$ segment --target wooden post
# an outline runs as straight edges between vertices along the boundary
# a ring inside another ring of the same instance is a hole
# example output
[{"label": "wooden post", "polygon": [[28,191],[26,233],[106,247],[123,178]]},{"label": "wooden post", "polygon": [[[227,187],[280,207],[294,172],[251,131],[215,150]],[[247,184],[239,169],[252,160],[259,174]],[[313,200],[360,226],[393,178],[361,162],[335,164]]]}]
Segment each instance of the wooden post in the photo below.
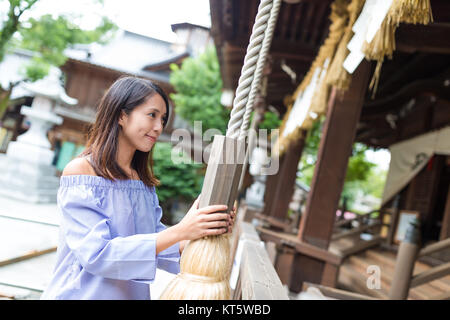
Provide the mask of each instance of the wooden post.
[{"label": "wooden post", "polygon": [[400,245],[397,256],[393,278],[389,294],[389,299],[400,300],[404,300],[408,298],[409,289],[410,289],[411,278],[413,274],[415,263],[420,247],[419,248],[420,238],[420,232],[418,226],[418,219],[416,222],[408,227],[405,238]]},{"label": "wooden post", "polygon": [[[364,100],[370,73],[370,63],[364,60],[355,72],[349,89],[344,94],[340,100],[337,91],[333,89],[329,102],[328,110],[319,149],[318,158],[305,210],[301,218],[298,234],[298,238],[302,241],[323,249],[327,249],[331,238],[340,196],[345,179],[348,161],[351,151]],[[318,260],[298,252],[295,257],[292,269],[290,284],[290,289],[295,292],[301,290],[303,281],[314,282],[333,287],[336,285],[338,269],[327,262]]]},{"label": "wooden post", "polygon": [[[269,216],[273,205],[273,203],[277,200],[273,197],[276,193],[277,187],[280,180],[279,170],[276,174],[267,176],[266,183],[264,198],[264,208],[262,212],[262,215]],[[283,163],[285,158],[281,157],[279,160],[279,168],[283,167]]]},{"label": "wooden post", "polygon": [[306,132],[303,132],[302,137],[293,144],[280,159],[280,165],[278,174],[274,177],[267,179],[267,183],[268,185],[266,189],[265,199],[272,199],[266,203],[265,214],[283,222],[286,219],[290,202],[294,192],[296,178],[296,174],[298,169],[298,164],[300,160],[305,142]]},{"label": "wooden post", "polygon": [[440,235],[440,241],[450,238],[450,186],[447,195],[446,203],[443,215],[442,225]]},{"label": "wooden post", "polygon": [[338,99],[336,90],[333,90],[320,144],[317,162],[305,210],[300,223],[298,237],[303,241],[325,249],[328,247],[332,232],[339,201],[354,140],[357,124],[359,120],[370,72],[370,64],[365,59],[355,72],[349,89],[344,94],[342,99]]}]

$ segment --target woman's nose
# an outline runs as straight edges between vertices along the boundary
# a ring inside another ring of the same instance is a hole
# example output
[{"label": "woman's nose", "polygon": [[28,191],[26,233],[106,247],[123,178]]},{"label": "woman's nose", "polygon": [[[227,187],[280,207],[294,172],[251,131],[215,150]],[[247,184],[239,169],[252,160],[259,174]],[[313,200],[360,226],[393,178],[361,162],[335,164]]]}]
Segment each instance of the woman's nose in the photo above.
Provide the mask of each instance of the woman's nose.
[{"label": "woman's nose", "polygon": [[158,134],[162,134],[161,133],[163,129],[163,124],[158,122],[158,120],[154,127],[154,129],[157,133],[158,131]]}]

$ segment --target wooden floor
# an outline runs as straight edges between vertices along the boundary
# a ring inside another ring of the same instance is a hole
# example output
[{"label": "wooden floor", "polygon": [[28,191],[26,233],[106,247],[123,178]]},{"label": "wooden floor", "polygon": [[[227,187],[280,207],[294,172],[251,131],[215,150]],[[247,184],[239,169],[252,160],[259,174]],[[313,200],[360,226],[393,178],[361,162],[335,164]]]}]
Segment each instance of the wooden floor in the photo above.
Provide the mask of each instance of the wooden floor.
[{"label": "wooden floor", "polygon": [[[338,279],[338,287],[347,290],[372,296],[381,299],[387,299],[394,272],[396,256],[394,252],[384,249],[380,247],[376,247],[355,255],[349,256],[341,266]],[[440,295],[450,291],[450,275],[411,289],[409,293],[408,299],[413,300],[425,300],[432,299]],[[381,275],[381,289],[369,289],[367,285],[367,280],[371,274],[367,272],[367,268],[372,265],[379,266]],[[415,275],[432,267],[422,262],[416,262],[414,274]]]}]

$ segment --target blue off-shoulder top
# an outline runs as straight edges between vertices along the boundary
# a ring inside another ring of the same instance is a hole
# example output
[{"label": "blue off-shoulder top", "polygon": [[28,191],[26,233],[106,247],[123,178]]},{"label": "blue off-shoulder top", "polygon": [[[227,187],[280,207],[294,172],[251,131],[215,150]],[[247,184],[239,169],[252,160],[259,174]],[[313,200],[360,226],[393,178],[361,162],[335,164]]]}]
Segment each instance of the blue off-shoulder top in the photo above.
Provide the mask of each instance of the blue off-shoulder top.
[{"label": "blue off-shoulder top", "polygon": [[178,243],[156,254],[156,234],[166,228],[161,222],[162,211],[154,187],[149,187],[139,180],[109,180],[99,176],[79,175],[70,175],[60,177],[60,185],[57,196],[57,203],[61,216],[59,241],[56,264],[51,281],[40,299],[150,299],[149,283],[153,283],[157,267],[174,274],[179,273],[179,264],[180,256]]}]

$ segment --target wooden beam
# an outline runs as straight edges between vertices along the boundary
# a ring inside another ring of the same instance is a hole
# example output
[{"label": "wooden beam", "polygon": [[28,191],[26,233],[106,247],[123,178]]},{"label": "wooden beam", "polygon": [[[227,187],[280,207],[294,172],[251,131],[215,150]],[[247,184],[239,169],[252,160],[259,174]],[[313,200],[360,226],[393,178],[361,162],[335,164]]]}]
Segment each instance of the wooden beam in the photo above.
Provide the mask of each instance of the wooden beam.
[{"label": "wooden beam", "polygon": [[438,242],[427,246],[421,250],[420,251],[418,255],[418,257],[421,257],[429,255],[435,252],[449,248],[450,248],[450,238],[444,240],[442,240]]},{"label": "wooden beam", "polygon": [[410,53],[419,51],[422,52],[446,54],[450,54],[450,39],[449,35],[450,31],[450,25],[447,23],[434,23],[427,25],[421,25],[401,24],[396,32],[396,50],[402,51]]},{"label": "wooden beam", "polygon": [[[310,62],[312,61],[317,53],[316,48],[306,44],[296,42],[296,44],[286,40],[281,40],[273,39],[271,47],[270,54],[273,58],[277,58],[281,57]],[[224,43],[224,48],[226,48],[227,52],[239,52],[245,55],[249,41],[249,37],[240,37],[228,41]]]},{"label": "wooden beam", "polygon": [[299,253],[312,257],[316,258],[317,260],[324,261],[337,266],[342,263],[342,258],[327,250],[325,250],[301,241],[294,235],[281,232],[272,231],[265,228],[257,227],[256,229],[259,233],[262,240],[266,241],[270,241],[289,247],[293,248]]},{"label": "wooden beam", "polygon": [[428,270],[414,276],[411,281],[410,286],[412,288],[434,280],[448,275],[450,274],[450,262],[446,263]]}]

